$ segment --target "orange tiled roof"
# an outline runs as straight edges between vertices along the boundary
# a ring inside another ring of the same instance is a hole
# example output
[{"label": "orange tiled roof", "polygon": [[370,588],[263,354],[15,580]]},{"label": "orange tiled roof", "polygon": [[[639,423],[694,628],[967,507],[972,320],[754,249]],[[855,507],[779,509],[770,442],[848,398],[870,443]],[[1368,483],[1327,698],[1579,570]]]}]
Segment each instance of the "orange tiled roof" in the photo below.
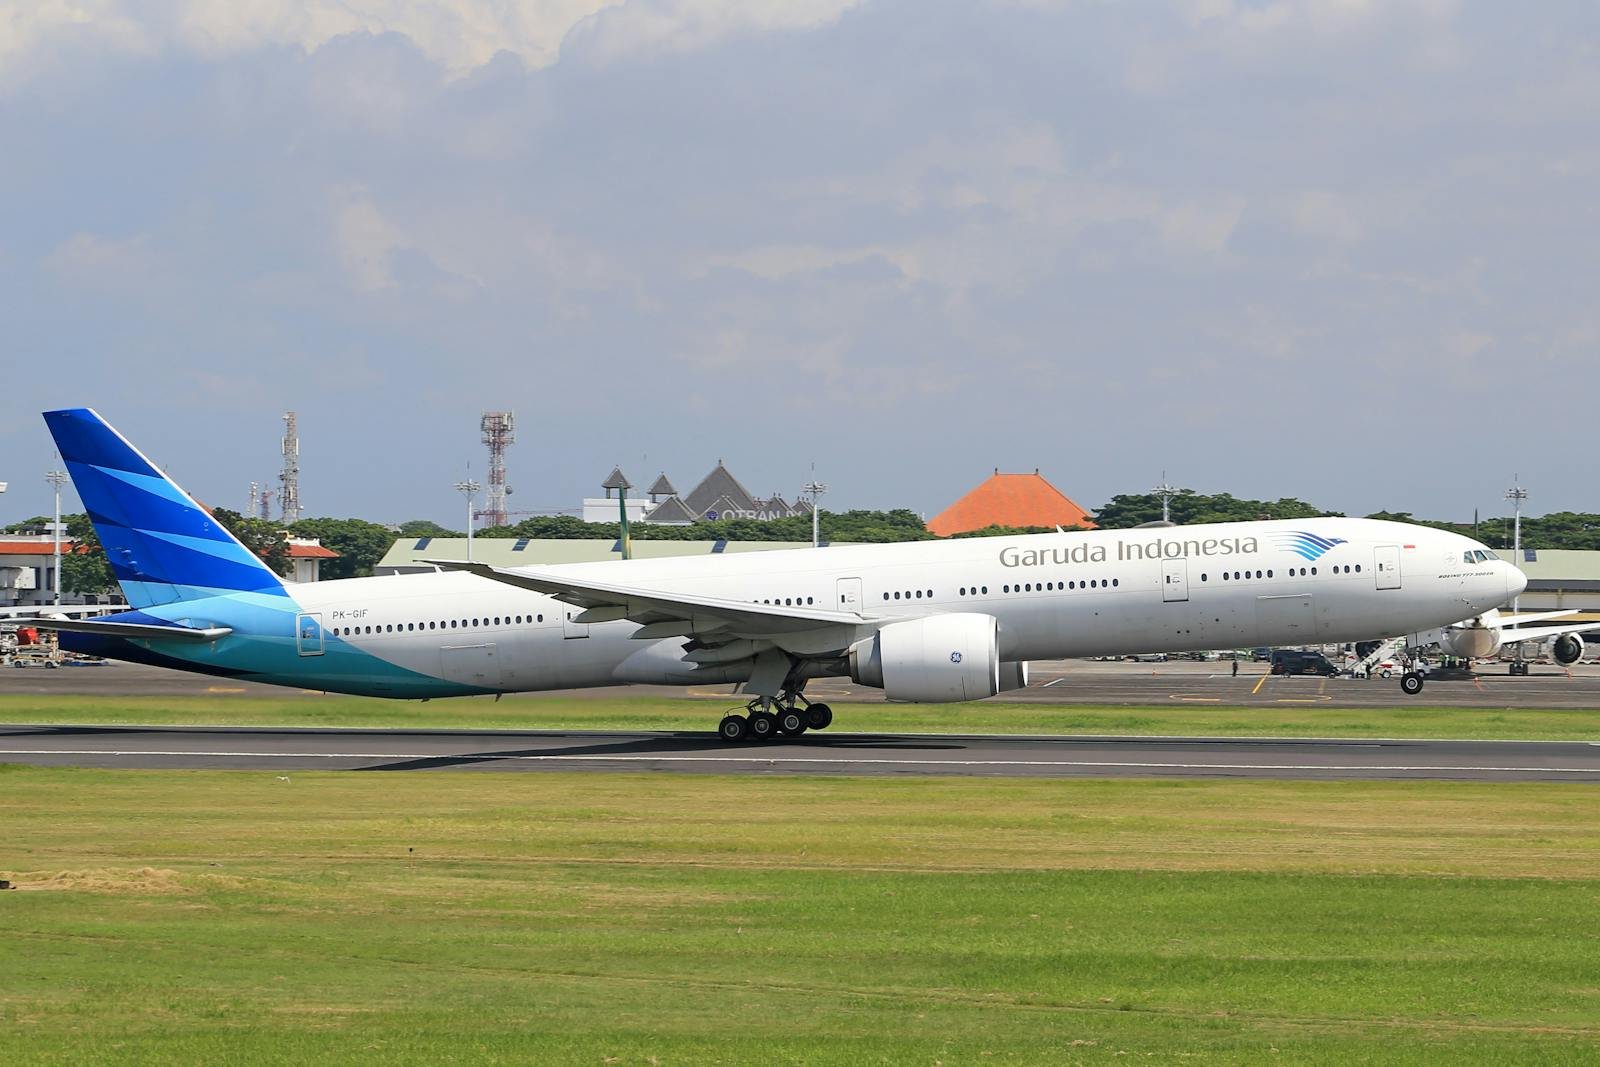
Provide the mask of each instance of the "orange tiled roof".
[{"label": "orange tiled roof", "polygon": [[998,472],[926,523],[930,531],[943,537],[995,525],[1019,527],[1061,525],[1094,528],[1094,523],[1085,510],[1058,490],[1036,471],[1030,474],[1003,474]]},{"label": "orange tiled roof", "polygon": [[[54,541],[0,541],[0,555],[52,555],[54,550]],[[62,554],[78,553],[83,555],[88,551],[87,546],[75,546],[72,540],[64,538],[62,542]]]},{"label": "orange tiled roof", "polygon": [[290,543],[288,547],[288,554],[290,558],[300,559],[305,558],[339,558],[340,554],[324,546],[301,545]]}]

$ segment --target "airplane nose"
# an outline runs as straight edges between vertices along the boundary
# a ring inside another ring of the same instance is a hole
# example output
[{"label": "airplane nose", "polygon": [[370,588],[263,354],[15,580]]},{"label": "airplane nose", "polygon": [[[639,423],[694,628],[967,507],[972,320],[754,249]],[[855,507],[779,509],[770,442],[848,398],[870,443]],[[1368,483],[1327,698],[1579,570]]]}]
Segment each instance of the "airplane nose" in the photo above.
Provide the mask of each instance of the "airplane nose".
[{"label": "airplane nose", "polygon": [[1507,600],[1515,599],[1524,591],[1527,585],[1527,577],[1518,567],[1506,562]]}]

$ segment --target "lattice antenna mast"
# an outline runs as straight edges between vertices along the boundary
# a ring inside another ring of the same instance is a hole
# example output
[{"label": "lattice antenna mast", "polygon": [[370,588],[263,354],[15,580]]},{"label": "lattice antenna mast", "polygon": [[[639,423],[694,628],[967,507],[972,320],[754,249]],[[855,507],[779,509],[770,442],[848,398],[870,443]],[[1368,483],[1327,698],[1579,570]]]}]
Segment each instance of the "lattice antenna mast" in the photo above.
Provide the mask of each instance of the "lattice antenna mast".
[{"label": "lattice antenna mast", "polygon": [[280,484],[279,500],[283,524],[296,522],[301,516],[302,509],[298,489],[299,467],[299,442],[297,428],[297,417],[295,411],[288,411],[283,416],[285,430],[282,442],[283,466],[279,478]]},{"label": "lattice antenna mast", "polygon": [[513,490],[506,484],[506,471],[505,458],[507,450],[515,441],[513,413],[508,411],[496,412],[484,412],[480,421],[481,437],[489,452],[489,463],[484,507],[476,513],[486,527],[505,526],[510,518],[507,497]]},{"label": "lattice antenna mast", "polygon": [[249,502],[247,508],[244,513],[245,516],[253,518],[257,516],[260,502],[260,486],[258,482],[252,481],[249,486]]}]

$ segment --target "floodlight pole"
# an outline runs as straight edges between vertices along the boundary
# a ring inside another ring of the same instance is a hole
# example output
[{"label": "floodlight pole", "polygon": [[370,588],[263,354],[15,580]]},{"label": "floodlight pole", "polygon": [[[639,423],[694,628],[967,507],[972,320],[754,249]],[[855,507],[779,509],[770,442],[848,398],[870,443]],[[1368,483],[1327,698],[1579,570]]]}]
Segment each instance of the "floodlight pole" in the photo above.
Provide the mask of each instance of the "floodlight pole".
[{"label": "floodlight pole", "polygon": [[52,528],[53,538],[54,596],[54,606],[59,608],[62,602],[61,589],[61,541],[60,496],[61,486],[68,478],[67,472],[53,469],[45,474],[46,480],[52,484],[54,491],[54,520]]},{"label": "floodlight pole", "polygon": [[469,479],[454,484],[454,488],[465,495],[467,503],[467,517],[468,521],[466,530],[468,562],[472,562],[474,558],[473,551],[473,529],[475,522],[475,513],[473,505],[474,497],[482,487],[477,481]]},{"label": "floodlight pole", "polygon": [[1170,498],[1178,492],[1177,488],[1167,482],[1165,471],[1163,469],[1161,483],[1152,489],[1151,493],[1160,498],[1162,507],[1162,523],[1170,523]]},{"label": "floodlight pole", "polygon": [[802,491],[811,496],[812,507],[813,547],[820,547],[819,508],[819,497],[828,491],[828,485],[814,479],[802,486]]},{"label": "floodlight pole", "polygon": [[619,543],[622,560],[631,559],[631,539],[629,525],[626,494],[628,486],[624,478],[624,484],[618,488],[619,512]]},{"label": "floodlight pole", "polygon": [[[1505,498],[1513,502],[1514,510],[1513,543],[1514,565],[1521,569],[1520,522],[1520,515],[1522,504],[1528,497],[1528,491],[1520,486],[1518,475],[1514,474],[1513,486],[1505,492]],[[1512,611],[1517,614],[1520,597],[1513,597]]]}]

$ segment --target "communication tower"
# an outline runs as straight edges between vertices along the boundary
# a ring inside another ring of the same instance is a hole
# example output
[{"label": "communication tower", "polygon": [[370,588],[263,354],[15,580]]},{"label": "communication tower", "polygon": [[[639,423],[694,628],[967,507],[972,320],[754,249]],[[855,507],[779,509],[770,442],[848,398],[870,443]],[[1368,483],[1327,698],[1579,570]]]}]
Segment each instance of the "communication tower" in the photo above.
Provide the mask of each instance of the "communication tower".
[{"label": "communication tower", "polygon": [[299,461],[299,444],[296,412],[288,411],[282,416],[285,427],[282,443],[283,465],[279,478],[281,484],[279,499],[283,524],[288,524],[299,520],[302,510],[298,491]]},{"label": "communication tower", "polygon": [[243,513],[246,517],[257,518],[260,501],[260,484],[252,480],[249,487],[248,505],[246,511]]},{"label": "communication tower", "polygon": [[509,515],[507,497],[512,491],[506,484],[505,454],[509,446],[515,442],[513,413],[508,411],[483,413],[480,424],[482,441],[488,447],[489,463],[484,507],[475,514],[482,521],[486,527],[506,526]]},{"label": "communication tower", "polygon": [[270,515],[272,500],[274,492],[270,487],[262,487],[260,494],[260,500],[259,513],[256,517],[265,520],[270,520]]}]

